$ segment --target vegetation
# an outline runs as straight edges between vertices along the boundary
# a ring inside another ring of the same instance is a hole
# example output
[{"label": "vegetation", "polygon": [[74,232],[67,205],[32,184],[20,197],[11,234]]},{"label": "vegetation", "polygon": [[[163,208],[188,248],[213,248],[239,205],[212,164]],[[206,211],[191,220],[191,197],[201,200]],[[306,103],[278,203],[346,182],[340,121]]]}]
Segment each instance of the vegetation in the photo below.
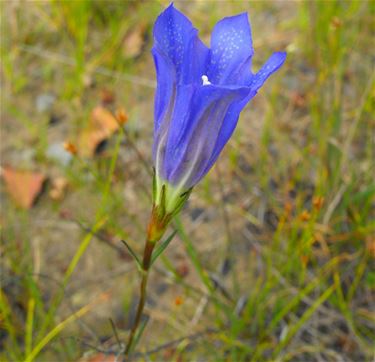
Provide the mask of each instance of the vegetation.
[{"label": "vegetation", "polygon": [[[255,53],[254,70],[274,51],[287,50],[287,62],[244,111],[235,134],[216,165],[202,184],[196,187],[186,208],[170,229],[178,232],[163,255],[156,261],[149,282],[149,298],[146,305],[147,326],[131,360],[180,361],[370,361],[374,358],[375,318],[373,313],[375,273],[372,267],[375,258],[374,112],[373,38],[374,1],[307,1],[295,2],[174,2],[191,18],[208,44],[211,27],[222,17],[248,10],[252,25]],[[151,55],[153,22],[167,2],[157,2],[79,1],[1,2],[1,61],[2,83],[0,148],[2,173],[1,230],[0,361],[84,361],[113,360],[121,355],[134,317],[139,282],[136,264],[121,239],[140,255],[149,214],[152,183],[151,154],[155,79]],[[123,128],[113,124],[114,118],[126,124]]]}]

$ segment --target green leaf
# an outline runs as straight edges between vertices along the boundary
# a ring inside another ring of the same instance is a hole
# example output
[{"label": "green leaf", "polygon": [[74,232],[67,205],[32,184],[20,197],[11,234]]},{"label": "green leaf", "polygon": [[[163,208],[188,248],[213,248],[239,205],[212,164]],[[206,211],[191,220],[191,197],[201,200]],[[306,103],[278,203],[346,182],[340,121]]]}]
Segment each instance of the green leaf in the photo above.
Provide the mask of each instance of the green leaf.
[{"label": "green leaf", "polygon": [[129,252],[136,262],[139,268],[142,269],[142,265],[139,259],[136,254],[132,249],[130,246],[125,240],[121,240],[121,241],[126,247]]},{"label": "green leaf", "polygon": [[174,237],[176,235],[177,231],[175,231],[165,240],[164,240],[154,252],[152,255],[151,262],[151,266],[161,254],[167,247]]},{"label": "green leaf", "polygon": [[147,317],[142,320],[140,325],[135,335],[135,337],[131,347],[130,351],[133,351],[137,345],[142,335],[149,320],[149,318],[148,316],[144,316]]},{"label": "green leaf", "polygon": [[372,289],[375,289],[375,272],[369,271],[367,274],[365,279],[366,281],[367,286]]},{"label": "green leaf", "polygon": [[291,325],[284,339],[280,341],[280,342],[276,347],[273,352],[273,358],[276,359],[284,348],[290,341],[292,338],[300,329],[312,316],[316,311],[331,295],[335,289],[335,285],[331,285],[318,299],[314,301],[314,302],[303,314],[296,322],[294,325]]}]

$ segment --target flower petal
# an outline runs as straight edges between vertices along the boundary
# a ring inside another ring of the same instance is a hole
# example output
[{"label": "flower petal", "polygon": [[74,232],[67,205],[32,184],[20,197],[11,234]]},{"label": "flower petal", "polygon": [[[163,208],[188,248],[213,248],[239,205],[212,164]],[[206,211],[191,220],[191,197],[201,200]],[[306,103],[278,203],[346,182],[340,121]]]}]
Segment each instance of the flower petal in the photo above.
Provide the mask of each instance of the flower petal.
[{"label": "flower petal", "polygon": [[247,104],[257,93],[259,89],[270,75],[278,70],[284,62],[286,58],[286,52],[277,52],[272,55],[261,69],[254,75],[250,79],[250,83],[249,87],[251,90],[246,98],[239,102],[234,103],[229,107],[221,128],[213,151],[211,157],[201,175],[197,175],[198,181],[206,174],[216,161],[222,150],[234,131],[237,124],[240,113]]},{"label": "flower petal", "polygon": [[154,110],[155,123],[154,124],[154,135],[157,132],[163,119],[170,108],[173,107],[173,95],[175,92],[175,88],[177,83],[176,78],[176,73],[174,68],[170,60],[165,54],[161,53],[158,49],[154,47],[151,51],[153,56],[156,70],[157,86],[155,95]]},{"label": "flower petal", "polygon": [[154,109],[155,117],[154,134],[156,135],[163,119],[166,115],[173,105],[177,84],[201,84],[201,77],[204,72],[209,55],[209,49],[202,43],[198,37],[198,31],[194,28],[189,20],[171,4],[157,19],[154,28],[154,46],[152,50],[156,69],[157,79],[157,86]]},{"label": "flower petal", "polygon": [[212,85],[205,86],[189,86],[179,87],[176,100],[174,113],[170,124],[168,138],[166,142],[164,153],[162,156],[164,160],[162,167],[164,173],[162,176],[172,184],[176,184],[183,183],[184,187],[189,188],[194,185],[198,175],[202,174],[212,154],[227,111],[231,105],[241,101],[248,95],[249,89],[245,87],[220,87]]},{"label": "flower petal", "polygon": [[172,196],[192,187],[206,174],[213,165],[235,129],[241,111],[263,84],[267,78],[285,62],[286,54],[282,52],[274,53],[258,73],[252,75],[251,66],[253,52],[250,26],[246,13],[224,19],[217,23],[213,31],[210,50],[199,40],[197,31],[183,14],[174,8],[172,3],[158,18],[154,27],[154,46],[152,50],[157,74],[157,87],[155,101],[155,122],[153,155],[157,176],[172,186],[174,190]]},{"label": "flower petal", "polygon": [[271,74],[275,72],[282,66],[285,61],[286,57],[286,52],[274,52],[260,70],[256,74],[252,76],[247,84],[251,88],[256,91],[263,85],[266,80]]},{"label": "flower petal", "polygon": [[154,34],[155,46],[165,53],[177,67],[181,65],[187,40],[190,36],[191,31],[194,29],[189,19],[175,8],[172,3],[167,9],[160,14],[155,23],[153,33]]},{"label": "flower petal", "polygon": [[169,58],[176,70],[177,78],[181,83],[186,82],[199,81],[205,66],[209,52],[208,48],[198,39],[198,32],[187,17],[179,11],[171,4],[157,19],[154,26],[154,47],[164,54]]},{"label": "flower petal", "polygon": [[251,31],[249,22],[246,12],[239,15],[225,18],[218,22],[214,28],[211,39],[211,60],[208,71],[208,76],[211,82],[217,84],[237,84],[239,80],[245,76],[244,72],[250,74],[251,58],[253,54]]},{"label": "flower petal", "polygon": [[[160,127],[154,138],[153,152],[155,165],[157,173],[161,175],[164,179],[168,179],[168,175],[170,172],[171,168],[175,166],[175,161],[174,159],[181,141],[180,139],[176,144],[176,139],[183,136],[183,128],[184,123],[189,122],[191,99],[194,93],[195,87],[192,85],[182,85],[177,88],[172,112],[168,116],[164,118]],[[175,146],[171,149],[171,144]]]},{"label": "flower petal", "polygon": [[202,77],[206,72],[206,66],[209,59],[210,51],[205,45],[198,37],[198,31],[194,31],[191,38],[189,43],[185,51],[183,62],[183,67],[181,70],[180,78],[179,82],[182,84],[192,84],[194,83],[200,85],[202,84]]},{"label": "flower petal", "polygon": [[211,169],[226,144],[232,135],[237,125],[240,113],[250,100],[256,95],[256,91],[251,90],[248,94],[246,98],[238,102],[233,103],[228,109],[217,137],[215,145],[210,158],[201,173],[196,175],[196,183]]}]

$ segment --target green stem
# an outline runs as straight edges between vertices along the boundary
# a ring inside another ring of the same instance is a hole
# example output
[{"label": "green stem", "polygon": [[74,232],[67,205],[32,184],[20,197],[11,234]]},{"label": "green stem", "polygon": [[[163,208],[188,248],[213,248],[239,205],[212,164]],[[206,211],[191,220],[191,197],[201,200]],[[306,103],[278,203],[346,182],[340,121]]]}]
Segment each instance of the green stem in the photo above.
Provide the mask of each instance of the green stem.
[{"label": "green stem", "polygon": [[154,241],[146,240],[142,264],[142,278],[140,286],[140,297],[137,309],[137,311],[134,323],[130,333],[127,345],[125,351],[125,355],[127,356],[131,350],[135,335],[140,323],[146,301],[147,289],[148,273],[150,268],[152,252],[156,243]]}]

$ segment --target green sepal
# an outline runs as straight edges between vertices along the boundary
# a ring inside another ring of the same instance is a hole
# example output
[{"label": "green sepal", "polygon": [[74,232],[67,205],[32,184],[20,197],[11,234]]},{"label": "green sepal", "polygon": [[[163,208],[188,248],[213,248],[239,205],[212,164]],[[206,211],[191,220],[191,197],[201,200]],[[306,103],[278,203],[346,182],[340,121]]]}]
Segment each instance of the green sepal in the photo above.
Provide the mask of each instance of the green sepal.
[{"label": "green sepal", "polygon": [[156,173],[155,168],[153,168],[153,172],[152,187],[152,199],[154,203],[156,199],[157,194],[156,196],[157,190]]},{"label": "green sepal", "polygon": [[160,211],[159,211],[162,217],[164,217],[165,214],[166,216],[166,187],[163,183],[161,190],[160,203],[159,208],[160,206]]},{"label": "green sepal", "polygon": [[174,209],[172,213],[172,216],[174,216],[178,214],[181,210],[190,196],[191,193],[193,189],[193,187],[190,188],[190,189],[181,194],[175,208]]}]

